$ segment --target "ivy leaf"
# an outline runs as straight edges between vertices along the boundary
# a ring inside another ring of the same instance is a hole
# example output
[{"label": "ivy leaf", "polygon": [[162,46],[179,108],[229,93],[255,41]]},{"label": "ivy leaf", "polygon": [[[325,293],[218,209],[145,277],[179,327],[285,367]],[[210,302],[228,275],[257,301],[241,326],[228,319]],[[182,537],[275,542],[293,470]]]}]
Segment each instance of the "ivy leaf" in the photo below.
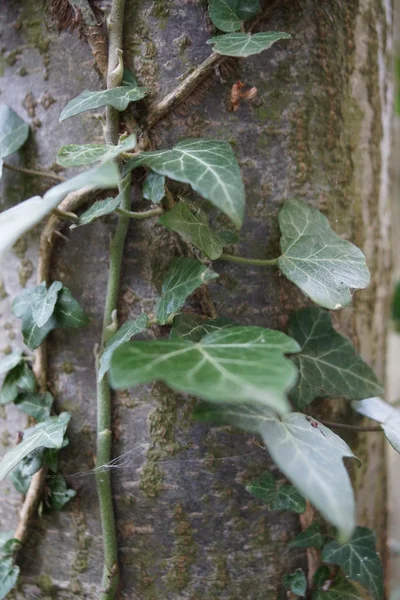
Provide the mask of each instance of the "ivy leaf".
[{"label": "ivy leaf", "polygon": [[93,144],[79,145],[72,144],[72,145],[63,146],[59,151],[56,158],[58,164],[66,168],[82,166],[91,164],[100,160],[103,162],[110,161],[117,157],[123,152],[127,152],[135,148],[137,141],[136,135],[132,134],[116,146],[110,145]]},{"label": "ivy leaf", "polygon": [[314,547],[321,550],[324,545],[325,541],[325,537],[321,531],[320,525],[318,522],[314,522],[303,531],[295,538],[289,542],[288,546],[290,547],[303,548]]},{"label": "ivy leaf", "polygon": [[20,546],[21,542],[17,539],[13,537],[13,532],[2,532],[0,535],[0,557],[3,558],[12,555],[19,546]]},{"label": "ivy leaf", "polygon": [[22,359],[22,351],[18,350],[15,350],[0,360],[0,374],[8,371],[12,369],[20,363]]},{"label": "ivy leaf", "polygon": [[19,567],[14,564],[14,560],[12,557],[0,558],[0,600],[4,599],[16,584],[20,571]]},{"label": "ivy leaf", "polygon": [[198,260],[190,258],[182,257],[174,260],[171,265],[162,286],[162,295],[157,304],[156,312],[157,314],[157,321],[162,325],[166,324],[173,315],[176,314],[183,305],[187,297],[197,288],[203,284],[220,276],[214,272]]},{"label": "ivy leaf", "polygon": [[109,189],[118,187],[119,179],[119,171],[117,167],[114,163],[107,163],[81,174],[52,188],[44,194],[43,198],[36,196],[25,201],[5,211],[0,214],[0,255],[10,246],[16,242],[20,236],[33,227],[38,223],[62,201],[69,193],[88,186],[94,189]]},{"label": "ivy leaf", "polygon": [[54,400],[51,394],[48,392],[41,394],[36,394],[27,392],[25,393],[19,394],[15,401],[16,406],[25,413],[32,417],[39,422],[46,420],[50,415],[51,408]]},{"label": "ivy leaf", "polygon": [[29,133],[29,125],[18,116],[11,108],[4,104],[0,104],[0,158],[3,158],[15,152],[24,144],[28,137]]},{"label": "ivy leaf", "polygon": [[36,388],[36,380],[34,374],[25,362],[22,362],[17,365],[8,372],[4,380],[0,395],[0,404],[7,404],[15,401],[20,391],[34,392]]},{"label": "ivy leaf", "polygon": [[356,588],[344,578],[339,575],[335,577],[331,584],[329,579],[325,590],[322,588],[317,590],[313,593],[312,600],[361,600],[362,597]]},{"label": "ivy leaf", "polygon": [[326,563],[339,565],[349,579],[359,582],[371,595],[376,600],[382,599],[384,590],[383,585],[383,570],[381,561],[376,551],[376,538],[374,532],[367,528],[363,527],[356,527],[353,536],[346,544],[342,545],[335,541],[328,543],[323,550],[322,555],[322,560]]},{"label": "ivy leaf", "polygon": [[51,284],[49,288],[47,289],[45,282],[36,287],[32,294],[32,317],[38,327],[42,327],[47,323],[54,311],[58,296],[59,291],[63,288],[62,282],[56,281]]},{"label": "ivy leaf", "polygon": [[281,332],[258,327],[233,327],[228,329],[216,331],[207,335],[198,343],[171,340],[143,341],[134,341],[123,345],[114,352],[111,362],[111,383],[116,388],[126,388],[155,380],[163,381],[176,391],[192,394],[210,401],[219,403],[234,402],[251,402],[271,407],[281,414],[290,408],[285,393],[295,382],[296,372],[292,362],[285,358],[284,354],[298,351],[298,347],[296,342]]},{"label": "ivy leaf", "polygon": [[217,235],[223,247],[230,245],[235,244],[239,241],[239,237],[236,232],[232,232],[232,231],[227,230],[225,231],[219,231],[218,230]]},{"label": "ivy leaf", "polygon": [[202,196],[211,202],[231,219],[238,228],[242,226],[245,199],[243,182],[238,164],[231,147],[228,142],[202,139],[190,139],[179,142],[172,150],[145,152],[127,162],[123,171],[123,175],[140,166],[147,166],[157,173],[164,175],[174,180],[190,184],[192,188]]},{"label": "ivy leaf", "polygon": [[143,197],[155,203],[159,203],[164,198],[165,194],[165,177],[157,173],[149,172],[144,183],[143,190]]},{"label": "ivy leaf", "polygon": [[235,33],[230,33],[211,38],[207,40],[207,44],[214,44],[213,51],[222,55],[236,57],[247,57],[251,55],[257,54],[269,48],[278,40],[291,38],[290,34],[282,32],[263,32],[255,34]]},{"label": "ivy leaf", "polygon": [[38,327],[32,315],[32,305],[34,300],[36,287],[31,290],[26,290],[14,300],[12,309],[15,316],[22,319],[22,331],[25,344],[32,350],[38,347],[46,337],[51,330],[59,328],[77,328],[82,327],[88,324],[88,319],[84,312],[78,303],[73,297],[69,289],[64,287],[59,293],[53,313],[44,326]]},{"label": "ivy leaf", "polygon": [[[57,449],[45,449],[43,456],[43,461],[53,473],[57,473],[58,469],[58,460],[59,450]],[[65,439],[64,441],[63,448],[65,444]]]},{"label": "ivy leaf", "polygon": [[348,241],[342,239],[332,230],[326,217],[316,209],[302,202],[295,200],[287,200],[279,214],[279,223],[282,234],[281,243],[282,254],[278,259],[278,265],[283,274],[316,303],[326,308],[334,310],[340,309],[348,305],[351,301],[351,289],[367,288],[370,282],[370,274],[361,250]]},{"label": "ivy leaf", "polygon": [[222,253],[223,249],[223,245],[218,235],[210,228],[207,216],[203,211],[199,210],[195,213],[191,211],[187,205],[183,202],[179,202],[170,210],[160,217],[158,222],[169,229],[178,233],[185,239],[191,243],[200,250],[205,253],[207,257],[213,260],[217,259]]},{"label": "ivy leaf", "polygon": [[383,388],[373,371],[357,352],[349,340],[335,331],[332,325],[330,314],[326,311],[317,307],[308,307],[297,311],[291,316],[288,325],[288,333],[301,345],[301,351],[293,359],[299,370],[300,376],[295,388],[291,391],[290,396],[297,407],[302,408],[309,404],[315,397],[342,397],[348,399],[360,399],[383,392]]},{"label": "ivy leaf", "polygon": [[176,315],[173,320],[173,326],[170,332],[170,339],[175,340],[179,339],[194,342],[198,342],[209,333],[214,331],[228,328],[237,325],[237,323],[230,319],[222,317],[215,319],[204,319],[199,315],[189,313]]},{"label": "ivy leaf", "polygon": [[25,496],[27,495],[30,485],[32,479],[32,475],[22,474],[21,467],[25,466],[26,457],[13,469],[9,475],[9,478],[17,492]]},{"label": "ivy leaf", "polygon": [[122,85],[126,85],[132,87],[138,87],[139,83],[136,77],[130,70],[125,67],[123,73],[123,78]]},{"label": "ivy leaf", "polygon": [[240,30],[242,22],[254,16],[259,13],[261,9],[259,0],[209,0],[209,12],[211,19],[216,27],[221,30],[227,32],[231,32]]},{"label": "ivy leaf", "polygon": [[104,200],[95,201],[92,206],[81,214],[78,223],[70,226],[71,229],[85,225],[89,224],[94,221],[101,217],[105,216],[112,213],[119,207],[121,202],[121,197],[119,193],[114,199],[114,197],[110,197]]},{"label": "ivy leaf", "polygon": [[256,403],[250,398],[253,402],[236,406],[231,403],[220,408],[201,404],[193,413],[197,420],[230,424],[244,430],[259,434],[262,438],[272,458],[281,471],[330,523],[339,529],[341,541],[349,539],[354,529],[355,521],[355,505],[353,492],[348,474],[343,462],[344,457],[356,458],[345,442],[328,428],[300,413],[287,413],[280,418],[265,407]]},{"label": "ivy leaf", "polygon": [[67,487],[66,481],[62,475],[57,473],[48,477],[46,482],[50,493],[47,503],[48,509],[57,511],[61,510],[63,506],[76,496],[76,491],[72,489]]},{"label": "ivy leaf", "polygon": [[37,425],[29,429],[25,430],[24,437],[21,443],[5,454],[0,464],[0,481],[24,458],[29,454],[35,450],[42,447],[49,448],[62,448],[64,435],[71,416],[65,412],[56,417],[51,417],[44,422]]},{"label": "ivy leaf", "polygon": [[246,486],[246,490],[255,497],[263,501],[268,506],[270,510],[288,510],[297,513],[304,513],[306,506],[305,499],[301,496],[294,486],[288,485],[277,486],[276,480],[272,474],[267,471],[257,480],[252,481]]},{"label": "ivy leaf", "polygon": [[129,86],[125,85],[111,89],[102,91],[90,91],[86,90],[77,97],[71,100],[64,108],[61,113],[59,120],[60,123],[66,119],[86,111],[106,106],[111,106],[117,110],[122,111],[126,109],[130,102],[134,102],[144,98],[147,92],[146,87]]},{"label": "ivy leaf", "polygon": [[148,316],[144,313],[134,320],[125,322],[109,340],[100,358],[100,361],[98,375],[98,382],[101,382],[105,374],[109,370],[113,352],[120,346],[131,339],[131,338],[145,330],[148,324]]},{"label": "ivy leaf", "polygon": [[284,585],[286,589],[291,591],[294,595],[304,597],[307,591],[307,580],[304,573],[302,569],[298,569],[291,574],[285,574],[283,580]]},{"label": "ivy leaf", "polygon": [[376,397],[372,397],[358,401],[352,402],[352,407],[359,413],[380,423],[387,439],[394,449],[400,453],[400,411],[396,409],[389,404],[385,402],[380,398]]}]

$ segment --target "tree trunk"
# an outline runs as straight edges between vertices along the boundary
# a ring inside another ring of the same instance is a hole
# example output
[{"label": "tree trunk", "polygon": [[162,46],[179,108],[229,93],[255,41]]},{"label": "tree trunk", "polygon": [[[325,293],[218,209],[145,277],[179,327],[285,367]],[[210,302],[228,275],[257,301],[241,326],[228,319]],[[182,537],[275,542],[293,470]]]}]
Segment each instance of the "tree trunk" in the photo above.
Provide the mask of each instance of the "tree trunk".
[{"label": "tree trunk", "polygon": [[[204,137],[230,140],[239,159],[247,195],[246,219],[239,246],[241,255],[264,258],[277,256],[279,243],[277,212],[285,198],[299,197],[324,211],[337,233],[364,249],[373,278],[369,289],[355,294],[352,306],[335,317],[340,331],[351,336],[362,355],[384,378],[390,271],[390,231],[389,168],[392,86],[390,60],[392,10],[390,0],[270,0],[259,30],[288,31],[293,37],[254,57],[232,63],[231,69],[216,70],[180,109],[164,117],[150,133],[155,148],[167,148],[184,137]],[[122,456],[112,474],[122,571],[120,598],[125,600],[286,599],[282,576],[307,565],[304,551],[287,548],[287,542],[300,531],[299,519],[290,513],[270,512],[246,493],[244,483],[272,465],[267,454],[251,436],[191,423],[191,403],[158,384],[114,395],[114,456]],[[56,407],[71,412],[70,445],[62,452],[61,471],[79,494],[62,512],[44,516],[32,524],[27,545],[21,557],[22,573],[19,585],[9,598],[98,599],[102,565],[102,546],[93,466],[96,418],[93,347],[99,340],[106,285],[109,237],[115,226],[114,216],[85,227],[63,231],[66,237],[55,240],[53,279],[60,279],[82,303],[92,321],[87,330],[55,331],[49,337],[50,389],[57,400]],[[93,141],[102,134],[100,125],[89,112],[60,124],[57,119],[66,102],[85,89],[101,89],[105,84],[95,68],[89,46],[74,32],[57,32],[55,19],[43,2],[36,0],[2,2],[1,99],[32,124],[33,131],[24,150],[7,161],[27,167],[50,166],[60,145]],[[127,1],[125,62],[157,100],[176,87],[180,77],[211,54],[206,42],[213,32],[204,0]],[[215,263],[220,278],[208,287],[218,313],[244,323],[284,329],[289,313],[307,302],[298,289],[273,269]],[[161,279],[172,257],[185,251],[178,239],[153,222],[135,222],[130,228],[125,255],[120,303],[120,321],[153,310]],[[375,529],[382,550],[385,536],[385,478],[382,437],[378,433],[350,440],[355,453],[363,460],[363,467],[353,474],[358,503],[358,523]],[[23,286],[33,286],[39,227],[19,242],[2,265],[1,349],[21,343],[18,321],[10,314],[11,301]],[[7,207],[43,191],[47,182],[5,171],[2,186],[2,206]],[[1,486],[0,531],[14,529],[22,500],[8,481]],[[25,417],[12,406],[6,406],[1,424],[3,453],[25,426]],[[238,80],[259,90],[255,103],[242,103],[237,113],[228,111],[231,85]],[[331,401],[324,409],[325,417],[344,413],[343,405]],[[196,294],[191,302],[195,311],[207,311],[204,295]],[[139,191],[135,190],[134,206],[141,208]],[[145,117],[146,103],[141,104],[138,117]],[[177,185],[175,189],[190,196],[190,190]]]}]

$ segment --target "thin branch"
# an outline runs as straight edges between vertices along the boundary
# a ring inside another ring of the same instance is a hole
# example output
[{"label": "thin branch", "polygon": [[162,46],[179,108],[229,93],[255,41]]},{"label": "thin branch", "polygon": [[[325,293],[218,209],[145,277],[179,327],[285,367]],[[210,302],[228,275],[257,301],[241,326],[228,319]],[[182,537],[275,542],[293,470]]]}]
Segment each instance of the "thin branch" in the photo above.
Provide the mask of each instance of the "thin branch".
[{"label": "thin branch", "polygon": [[217,260],[224,260],[230,262],[241,264],[253,265],[260,266],[272,266],[278,264],[278,258],[272,259],[258,259],[246,258],[238,256],[223,253]]},{"label": "thin branch", "polygon": [[382,427],[378,426],[360,426],[348,424],[334,422],[322,420],[321,423],[326,426],[331,428],[346,429],[359,432],[381,432],[383,431]]},{"label": "thin branch", "polygon": [[118,208],[115,212],[126,217],[138,220],[141,220],[161,215],[165,212],[162,208],[157,208],[145,211],[139,212],[134,212]]},{"label": "thin branch", "polygon": [[65,177],[58,175],[45,171],[14,166],[7,163],[3,162],[3,168],[7,169],[11,171],[34,176],[51,179],[58,182],[65,182]]}]

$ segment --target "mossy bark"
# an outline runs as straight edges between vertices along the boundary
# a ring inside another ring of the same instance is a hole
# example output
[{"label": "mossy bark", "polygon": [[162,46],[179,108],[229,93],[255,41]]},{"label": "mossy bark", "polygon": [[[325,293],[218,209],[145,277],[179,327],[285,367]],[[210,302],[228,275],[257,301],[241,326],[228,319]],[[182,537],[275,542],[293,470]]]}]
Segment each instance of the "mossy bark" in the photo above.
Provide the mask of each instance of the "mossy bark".
[{"label": "mossy bark", "polygon": [[[235,64],[232,71],[215,72],[191,101],[160,122],[151,135],[155,147],[167,147],[183,137],[201,136],[231,140],[241,165],[247,196],[246,219],[239,246],[242,255],[265,258],[277,256],[279,241],[277,212],[284,199],[296,196],[317,206],[329,217],[337,233],[363,247],[373,276],[369,290],[355,294],[353,305],[335,318],[340,330],[352,336],[361,353],[383,378],[390,269],[390,206],[388,189],[392,87],[390,66],[391,0],[284,0],[274,5],[260,27],[291,32],[293,40],[276,44],[270,51]],[[297,516],[269,511],[247,495],[243,483],[266,468],[273,468],[267,455],[251,437],[191,423],[191,404],[158,384],[115,395],[114,412],[115,456],[123,455],[113,475],[122,571],[121,600],[283,599],[282,575],[307,564],[302,551],[286,549],[286,542],[300,530]],[[47,515],[33,523],[28,544],[22,556],[22,578],[11,598],[26,600],[37,597],[67,600],[74,598],[98,599],[102,565],[100,533],[94,475],[95,381],[93,348],[99,337],[106,283],[109,239],[116,222],[113,216],[86,227],[64,232],[68,239],[55,240],[53,277],[62,280],[81,301],[92,320],[87,330],[53,332],[49,339],[50,389],[57,399],[57,408],[71,411],[70,446],[62,453],[61,470],[79,495],[62,513]],[[57,32],[54,20],[37,0],[11,1],[2,10],[0,98],[34,125],[26,149],[9,160],[28,167],[51,165],[61,144],[94,140],[102,133],[98,123],[88,113],[59,125],[58,116],[65,103],[84,89],[99,89],[104,85],[94,66],[89,48],[76,32]],[[209,55],[211,49],[205,43],[213,32],[204,2],[129,0],[126,22],[126,61],[154,98],[161,98],[178,84],[177,78]],[[304,296],[275,270],[216,263],[220,278],[209,287],[218,313],[245,323],[284,329],[289,312],[306,303]],[[177,239],[154,223],[140,222],[131,225],[125,256],[119,315],[121,321],[152,310],[163,274],[172,257],[184,251]],[[383,440],[377,433],[350,441],[365,465],[354,476],[359,508],[358,522],[377,530],[382,550],[385,532],[385,486]],[[29,264],[35,265],[37,230],[24,237],[2,266],[1,306],[1,349],[21,343],[17,322],[10,314],[11,301],[22,285],[35,285]],[[43,191],[44,182],[6,172],[2,184],[2,205],[6,207]],[[0,487],[6,502],[0,503],[0,530],[10,530],[17,520],[20,497],[7,482]],[[243,103],[237,112],[228,112],[230,88],[237,79],[259,90],[255,103]],[[12,407],[6,407],[7,420],[1,423],[3,451],[26,420]],[[344,406],[331,402],[322,409],[326,417],[343,414]],[[135,187],[133,200],[134,210],[146,207]],[[200,312],[202,299],[195,295],[191,305]],[[193,199],[190,188],[170,186]],[[223,217],[212,213],[215,223],[227,223]],[[145,116],[146,104],[138,108],[138,117]]]}]

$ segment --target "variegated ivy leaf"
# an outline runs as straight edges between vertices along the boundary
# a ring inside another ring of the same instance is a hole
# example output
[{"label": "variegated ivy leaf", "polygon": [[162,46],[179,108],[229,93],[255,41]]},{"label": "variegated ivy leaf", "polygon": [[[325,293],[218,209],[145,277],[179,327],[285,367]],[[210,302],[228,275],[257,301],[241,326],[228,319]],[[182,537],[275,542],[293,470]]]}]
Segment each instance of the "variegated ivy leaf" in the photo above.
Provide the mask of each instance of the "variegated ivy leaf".
[{"label": "variegated ivy leaf", "polygon": [[361,600],[362,597],[358,590],[348,581],[340,575],[334,575],[333,579],[330,570],[325,566],[318,569],[314,578],[315,586],[317,588],[313,593],[312,600]]},{"label": "variegated ivy leaf", "polygon": [[212,260],[217,259],[222,253],[223,249],[223,245],[219,237],[209,226],[207,215],[201,210],[194,212],[183,202],[179,202],[171,209],[161,216],[158,222],[169,229],[178,233],[185,239],[190,242]]},{"label": "variegated ivy leaf", "polygon": [[109,369],[113,352],[120,346],[136,335],[142,332],[146,329],[148,322],[148,316],[144,313],[139,317],[132,321],[128,321],[123,324],[109,340],[100,358],[98,374],[98,380],[100,383],[104,376]]},{"label": "variegated ivy leaf", "polygon": [[39,422],[46,420],[50,415],[51,408],[53,403],[53,397],[48,391],[42,394],[27,392],[19,394],[15,401],[16,406],[21,410]]},{"label": "variegated ivy leaf", "polygon": [[46,483],[49,493],[46,499],[46,504],[49,509],[57,511],[61,510],[63,506],[76,496],[76,491],[68,487],[64,478],[60,473],[52,474],[47,478]]},{"label": "variegated ivy leaf", "polygon": [[15,350],[0,360],[0,374],[9,371],[21,362],[22,358],[22,351],[18,350]]},{"label": "variegated ivy leaf", "polygon": [[270,48],[276,42],[282,39],[289,39],[292,37],[288,34],[283,32],[264,32],[255,34],[237,33],[229,33],[211,38],[206,42],[213,45],[213,51],[222,55],[236,57],[247,57],[261,52]]},{"label": "variegated ivy leaf", "polygon": [[173,326],[170,332],[170,339],[176,340],[181,339],[186,341],[197,342],[199,341],[208,334],[214,331],[229,328],[233,326],[237,326],[237,323],[230,319],[223,317],[215,319],[203,319],[200,315],[189,313],[185,313],[176,316],[173,320]]},{"label": "variegated ivy leaf", "polygon": [[270,472],[266,471],[259,479],[251,481],[245,488],[250,494],[264,502],[268,506],[270,510],[286,510],[298,513],[303,513],[306,508],[306,502],[303,496],[301,496],[295,487],[291,485],[277,485],[275,478]]},{"label": "variegated ivy leaf", "polygon": [[380,423],[386,437],[393,448],[400,453],[400,411],[378,397],[373,397],[352,402],[352,407],[359,413]]},{"label": "variegated ivy leaf", "polygon": [[36,379],[32,371],[25,362],[19,363],[8,372],[4,380],[0,395],[0,404],[7,404],[15,401],[20,392],[34,392],[36,388]]},{"label": "variegated ivy leaf", "polygon": [[190,258],[182,257],[174,260],[171,265],[162,286],[162,294],[157,304],[156,315],[157,313],[157,321],[162,325],[166,324],[180,309],[183,305],[187,297],[197,288],[208,281],[217,278],[218,275],[198,260]]},{"label": "variegated ivy leaf", "polygon": [[315,397],[342,397],[350,400],[363,398],[384,392],[382,385],[372,370],[356,351],[349,339],[341,335],[334,330],[329,312],[317,307],[308,307],[297,311],[291,316],[288,325],[288,333],[301,345],[301,352],[292,358],[299,370],[300,375],[296,385],[289,395],[298,408],[302,408],[310,403]]},{"label": "variegated ivy leaf", "polygon": [[307,580],[305,575],[302,569],[298,569],[291,574],[285,574],[283,578],[283,582],[286,589],[296,596],[305,597],[307,590]]},{"label": "variegated ivy leaf", "polygon": [[46,337],[51,330],[59,328],[77,328],[82,327],[88,324],[88,318],[78,303],[73,297],[69,289],[64,287],[58,294],[57,300],[52,315],[42,327],[38,326],[33,317],[32,309],[36,288],[26,290],[21,294],[15,298],[12,308],[14,315],[18,318],[22,318],[22,331],[25,344],[32,350],[38,347]]},{"label": "variegated ivy leaf", "polygon": [[278,259],[278,265],[283,274],[316,303],[326,308],[334,310],[340,309],[348,305],[351,301],[351,290],[369,287],[370,276],[364,255],[361,250],[348,241],[342,239],[332,230],[326,217],[316,209],[302,202],[295,200],[287,200],[279,214],[279,223],[282,234],[281,241],[282,254]]},{"label": "variegated ivy leaf", "polygon": [[202,196],[210,201],[230,218],[238,228],[242,225],[245,199],[243,183],[238,163],[228,142],[202,139],[189,139],[180,142],[171,150],[144,152],[127,162],[124,169],[124,175],[140,166],[147,166],[157,173],[164,175],[174,180],[190,184],[192,188]]},{"label": "variegated ivy leaf", "polygon": [[113,163],[107,163],[83,173],[52,188],[44,194],[43,198],[36,196],[25,201],[5,211],[0,214],[0,256],[10,246],[17,241],[19,237],[38,223],[62,201],[69,193],[88,186],[94,189],[110,189],[118,187],[120,175],[117,166]]},{"label": "variegated ivy leaf", "polygon": [[86,90],[77,97],[71,100],[62,111],[59,120],[61,122],[68,118],[79,114],[83,112],[107,106],[111,106],[117,110],[122,111],[126,109],[130,102],[134,102],[144,98],[147,92],[146,87],[140,87],[123,85],[112,89],[101,91],[90,91]]},{"label": "variegated ivy leaf", "polygon": [[4,104],[0,104],[0,158],[3,158],[15,152],[24,144],[28,137],[29,133],[29,125],[18,116],[11,108]]},{"label": "variegated ivy leaf", "polygon": [[132,134],[116,146],[108,145],[95,144],[75,145],[75,144],[64,146],[60,149],[56,157],[57,163],[64,167],[77,167],[91,164],[100,160],[104,162],[112,160],[117,157],[123,152],[127,152],[135,148],[137,142],[136,135]]},{"label": "variegated ivy leaf", "polygon": [[165,195],[165,177],[157,173],[149,172],[144,183],[143,190],[143,197],[149,200],[154,203],[160,203]]},{"label": "variegated ivy leaf", "polygon": [[196,396],[225,406],[225,402],[250,402],[270,407],[282,414],[291,408],[285,395],[296,379],[296,371],[292,362],[283,355],[299,351],[296,342],[281,332],[258,327],[233,327],[228,329],[216,331],[207,335],[198,343],[194,343],[178,340],[135,341],[122,345],[113,353],[110,373],[112,385],[117,388],[126,388],[156,380],[163,381],[175,390]]},{"label": "variegated ivy leaf", "polygon": [[314,547],[318,549],[322,548],[325,542],[325,536],[322,534],[320,524],[316,521],[315,521],[288,544],[289,547],[303,548]]},{"label": "variegated ivy leaf", "polygon": [[58,296],[58,294],[61,290],[63,286],[61,282],[55,280],[48,289],[45,282],[43,282],[32,291],[32,317],[37,326],[42,327],[47,323],[54,311]]},{"label": "variegated ivy leaf", "polygon": [[0,481],[26,456],[39,448],[61,448],[63,444],[63,439],[70,417],[68,413],[64,412],[57,417],[51,417],[45,421],[29,429],[25,430],[23,440],[14,448],[7,452],[0,463]]},{"label": "variegated ivy leaf", "polygon": [[240,30],[242,25],[242,22],[256,15],[260,10],[260,5],[259,0],[209,0],[209,12],[211,19],[216,27],[221,30],[227,32],[232,32]]},{"label": "variegated ivy leaf", "polygon": [[251,403],[243,401],[241,405],[226,404],[221,407],[202,405],[195,410],[194,415],[198,420],[230,424],[244,430],[259,434],[276,464],[283,473],[331,524],[338,528],[341,541],[347,541],[352,534],[355,526],[355,507],[354,496],[349,477],[343,462],[344,457],[356,458],[346,443],[338,436],[320,423],[300,413],[288,413],[279,418],[269,409],[249,399]]},{"label": "variegated ivy leaf", "polygon": [[383,571],[382,564],[376,549],[376,537],[373,531],[364,527],[356,527],[353,536],[346,544],[342,545],[335,541],[328,543],[324,548],[322,554],[322,560],[326,563],[339,565],[348,578],[361,584],[375,600],[380,600],[383,596],[384,591],[383,582]]},{"label": "variegated ivy leaf", "polygon": [[89,224],[101,217],[105,216],[114,212],[120,206],[121,202],[121,194],[119,194],[115,197],[110,197],[104,200],[99,200],[93,203],[92,206],[81,214],[79,218],[79,223],[70,225],[70,229],[74,229],[74,228]]}]

